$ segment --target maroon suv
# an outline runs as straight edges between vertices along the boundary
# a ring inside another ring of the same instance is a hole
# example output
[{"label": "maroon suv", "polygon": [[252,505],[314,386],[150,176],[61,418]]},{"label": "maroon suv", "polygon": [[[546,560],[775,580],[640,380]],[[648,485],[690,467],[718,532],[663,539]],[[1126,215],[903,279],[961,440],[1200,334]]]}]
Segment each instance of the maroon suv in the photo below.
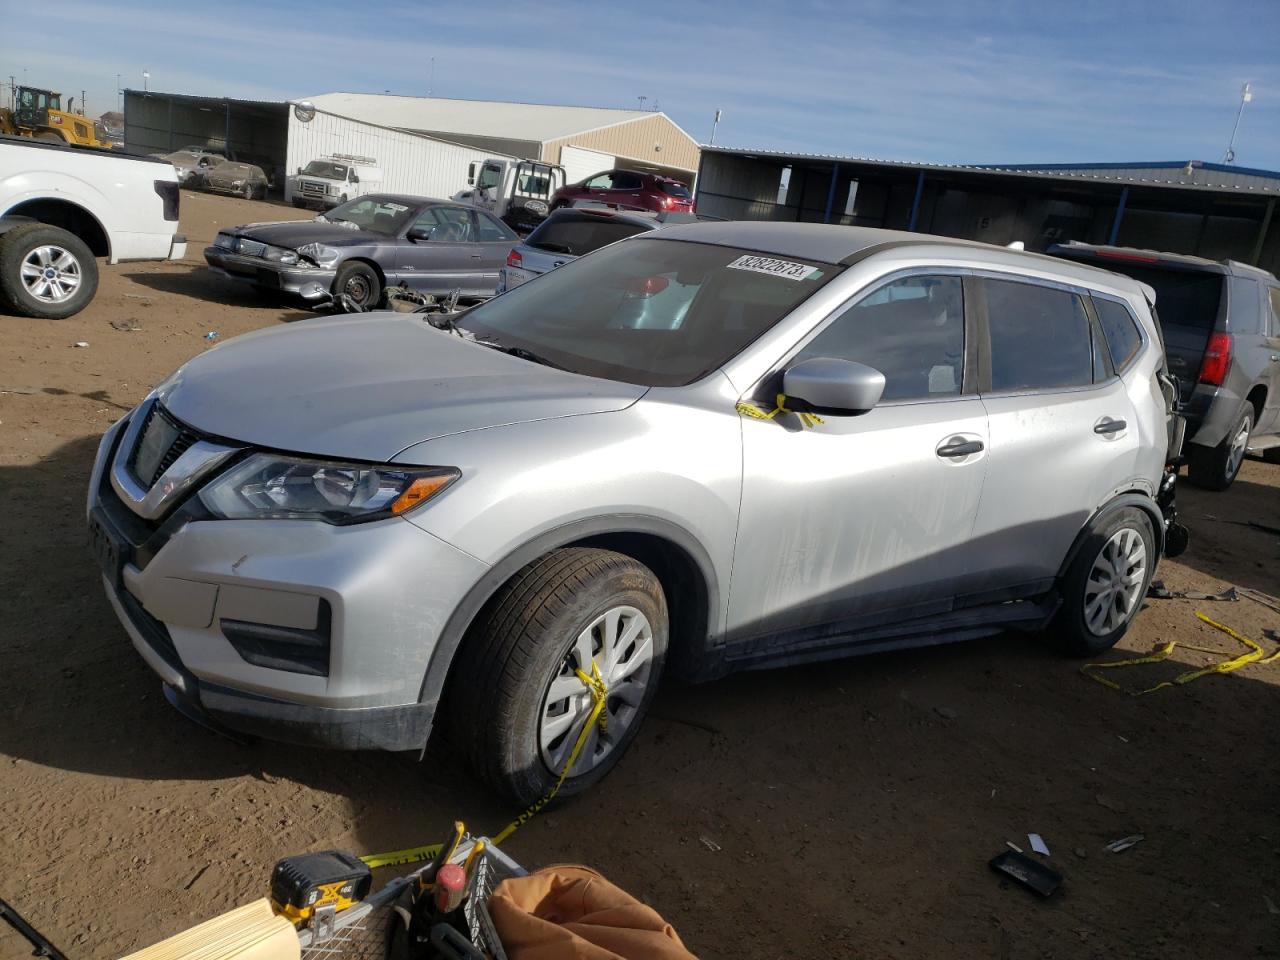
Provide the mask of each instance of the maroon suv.
[{"label": "maroon suv", "polygon": [[597,201],[614,207],[650,210],[658,212],[694,212],[694,201],[688,187],[683,183],[672,178],[626,170],[612,170],[594,175],[581,183],[565,186],[553,195],[550,205],[551,210],[581,200]]}]

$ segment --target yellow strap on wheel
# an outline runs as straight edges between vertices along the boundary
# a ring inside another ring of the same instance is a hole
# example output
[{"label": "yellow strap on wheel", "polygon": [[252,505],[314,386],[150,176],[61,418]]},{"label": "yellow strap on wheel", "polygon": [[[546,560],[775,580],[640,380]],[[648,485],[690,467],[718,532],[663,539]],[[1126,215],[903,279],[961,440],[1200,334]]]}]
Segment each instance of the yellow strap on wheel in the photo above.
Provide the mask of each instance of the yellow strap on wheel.
[{"label": "yellow strap on wheel", "polygon": [[[1247,648],[1247,652],[1236,657],[1226,659],[1206,667],[1182,673],[1170,680],[1163,681],[1149,688],[1135,691],[1126,689],[1108,678],[1098,675],[1096,671],[1160,662],[1168,659],[1177,645],[1176,641],[1166,642],[1147,656],[1116,661],[1086,664],[1079,669],[1081,673],[1110,688],[1125,692],[1134,697],[1146,695],[1162,689],[1185,684],[1208,675],[1230,673],[1252,663],[1266,664],[1280,659],[1280,647],[1268,656],[1264,656],[1265,650],[1253,640],[1197,611],[1195,617],[1236,640]],[[1183,644],[1184,648],[1219,655],[1221,651]]]},{"label": "yellow strap on wheel", "polygon": [[[593,657],[589,675],[580,669],[575,669],[575,674],[591,694],[593,701],[592,709],[554,786],[541,798],[531,805],[497,834],[491,841],[495,846],[508,838],[521,826],[527,823],[556,796],[573,769],[594,727],[598,727],[602,733],[607,732],[608,720],[605,710],[608,694],[608,687]],[[404,865],[432,860],[439,855],[443,844],[435,844],[361,857],[362,861],[371,868]]]}]

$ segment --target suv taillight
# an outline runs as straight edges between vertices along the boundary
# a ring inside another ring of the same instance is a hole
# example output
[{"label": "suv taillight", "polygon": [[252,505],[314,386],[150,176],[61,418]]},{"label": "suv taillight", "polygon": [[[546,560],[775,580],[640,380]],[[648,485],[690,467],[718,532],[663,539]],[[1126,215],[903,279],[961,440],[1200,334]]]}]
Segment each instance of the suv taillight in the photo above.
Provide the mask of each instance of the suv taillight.
[{"label": "suv taillight", "polygon": [[506,266],[518,268],[522,266],[522,256],[517,249],[512,249],[507,258]]},{"label": "suv taillight", "polygon": [[1219,332],[1211,334],[1206,348],[1199,373],[1198,382],[1214,386],[1221,386],[1225,380],[1231,359],[1231,339],[1228,334]]}]

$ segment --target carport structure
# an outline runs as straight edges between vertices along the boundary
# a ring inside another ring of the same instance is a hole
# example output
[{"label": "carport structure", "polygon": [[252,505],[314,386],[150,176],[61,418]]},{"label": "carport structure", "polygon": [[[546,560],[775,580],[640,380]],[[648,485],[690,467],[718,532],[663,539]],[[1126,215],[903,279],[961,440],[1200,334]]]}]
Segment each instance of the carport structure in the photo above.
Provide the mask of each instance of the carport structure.
[{"label": "carport structure", "polygon": [[189,146],[200,146],[235,159],[260,166],[274,182],[280,182],[284,175],[287,149],[289,104],[277,101],[257,101],[126,90],[124,94],[124,117],[126,149],[134,153],[152,153],[169,152]]},{"label": "carport structure", "polygon": [[1274,225],[1276,200],[1280,195],[1280,173],[1198,161],[1081,165],[1007,165],[951,166],[784,152],[703,147],[697,185],[698,211],[703,214],[736,219],[820,222],[881,227],[973,239],[998,244],[1021,241],[1032,251],[1070,240],[1147,248],[1246,262],[1280,273],[1280,226]]}]

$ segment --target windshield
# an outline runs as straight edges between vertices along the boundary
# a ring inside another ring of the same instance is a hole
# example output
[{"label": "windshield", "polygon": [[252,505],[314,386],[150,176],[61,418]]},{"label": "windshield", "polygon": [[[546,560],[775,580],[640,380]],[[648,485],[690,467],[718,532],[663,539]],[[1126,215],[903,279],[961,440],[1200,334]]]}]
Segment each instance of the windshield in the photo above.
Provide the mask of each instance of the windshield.
[{"label": "windshield", "polygon": [[793,258],[765,257],[737,248],[696,243],[637,239],[611,246],[555,270],[468,311],[455,322],[458,327],[507,349],[522,350],[573,372],[648,386],[676,386],[691,383],[727,362],[835,276],[842,268]]},{"label": "windshield", "polygon": [[348,166],[330,161],[314,160],[307,164],[303,171],[303,174],[329,179],[346,181]]},{"label": "windshield", "polygon": [[486,165],[482,170],[475,187],[480,190],[494,188],[500,184],[502,172],[500,167],[490,165]]},{"label": "windshield", "polygon": [[525,241],[528,246],[552,252],[581,256],[606,245],[644,231],[645,227],[611,218],[583,213],[564,213],[544,221]]},{"label": "windshield", "polygon": [[167,155],[166,159],[175,165],[194,166],[198,162],[198,158],[194,153],[180,151]]},{"label": "windshield", "polygon": [[324,215],[327,220],[338,222],[349,222],[365,230],[389,236],[397,236],[413,214],[413,208],[391,200],[372,197],[364,197],[337,206]]}]

